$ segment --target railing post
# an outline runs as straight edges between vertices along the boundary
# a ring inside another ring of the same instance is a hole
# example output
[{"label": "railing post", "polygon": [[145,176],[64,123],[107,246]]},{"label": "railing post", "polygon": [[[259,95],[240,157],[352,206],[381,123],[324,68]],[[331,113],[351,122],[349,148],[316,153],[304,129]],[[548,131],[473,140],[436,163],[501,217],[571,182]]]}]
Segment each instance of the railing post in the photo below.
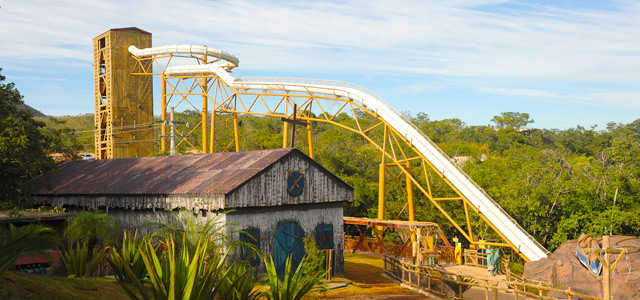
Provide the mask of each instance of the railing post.
[{"label": "railing post", "polygon": [[535,287],[538,289],[538,293],[539,297],[542,297],[543,296],[543,292],[540,285],[539,284]]},{"label": "railing post", "polygon": [[485,290],[486,300],[489,300],[489,294],[488,279],[485,279]]},{"label": "railing post", "polygon": [[572,300],[573,299],[572,288],[570,287],[568,287],[567,292],[568,300]]},{"label": "railing post", "polygon": [[492,290],[492,300],[498,300],[498,292],[497,285],[495,289],[494,287]]},{"label": "railing post", "polygon": [[610,236],[604,235],[602,238],[602,247],[604,251],[604,255],[603,256],[605,264],[604,263],[602,267],[603,287],[603,300],[610,300],[611,298],[610,280],[609,257],[609,252],[608,252],[610,245]]},{"label": "railing post", "polygon": [[505,269],[506,273],[506,277],[507,281],[511,281],[510,266],[510,260],[508,259],[507,258],[505,266],[506,270]]}]

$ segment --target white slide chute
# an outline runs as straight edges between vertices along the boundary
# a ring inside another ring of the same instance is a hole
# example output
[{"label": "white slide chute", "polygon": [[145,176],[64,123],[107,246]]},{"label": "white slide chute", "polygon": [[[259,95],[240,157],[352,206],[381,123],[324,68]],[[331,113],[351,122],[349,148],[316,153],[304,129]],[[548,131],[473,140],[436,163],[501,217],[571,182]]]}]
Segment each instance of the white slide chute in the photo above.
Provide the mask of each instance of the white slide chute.
[{"label": "white slide chute", "polygon": [[549,252],[528,233],[511,217],[481,188],[420,130],[381,98],[366,89],[350,83],[332,81],[288,78],[236,78],[227,72],[229,65],[238,66],[239,60],[233,55],[224,51],[203,47],[184,45],[167,46],[139,49],[132,46],[128,50],[135,56],[141,58],[156,55],[164,55],[176,53],[204,54],[228,61],[224,65],[216,62],[198,65],[172,66],[166,68],[164,72],[166,76],[191,76],[207,74],[214,74],[232,88],[238,90],[259,90],[295,92],[331,95],[348,98],[359,103],[375,113],[409,141],[436,169],[440,171],[477,210],[524,256],[531,261],[536,261],[547,256]]}]

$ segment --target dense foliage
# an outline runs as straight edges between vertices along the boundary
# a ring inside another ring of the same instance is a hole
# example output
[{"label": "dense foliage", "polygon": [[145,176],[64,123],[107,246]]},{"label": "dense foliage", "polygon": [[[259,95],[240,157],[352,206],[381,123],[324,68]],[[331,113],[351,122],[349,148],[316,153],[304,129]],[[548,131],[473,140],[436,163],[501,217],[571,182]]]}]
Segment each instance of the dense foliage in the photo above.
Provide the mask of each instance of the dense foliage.
[{"label": "dense foliage", "polygon": [[31,179],[55,167],[55,161],[47,155],[57,153],[64,157],[74,157],[78,147],[75,141],[75,136],[70,134],[70,129],[46,127],[44,123],[34,119],[30,111],[25,108],[22,96],[12,83],[5,84],[5,77],[0,74],[0,170],[0,204],[18,205],[23,204],[28,197],[27,187],[26,183]]},{"label": "dense foliage", "polygon": [[[468,126],[459,119],[432,120],[423,113],[407,117],[451,157],[463,156],[469,159],[462,168],[530,233],[551,250],[566,240],[576,238],[582,232],[598,236],[607,233],[640,236],[640,201],[636,198],[640,193],[640,119],[628,124],[609,123],[605,129],[577,127],[564,130],[527,128],[534,122],[528,113],[504,112],[490,120],[495,124],[483,126]],[[355,187],[355,203],[345,207],[345,215],[375,217],[377,213],[379,151],[359,135],[328,124],[314,123],[314,159]],[[282,147],[282,124],[277,118],[240,116],[241,151]],[[418,220],[439,222],[448,235],[456,235],[455,229],[422,195],[416,194]],[[400,211],[405,200],[400,190],[387,193],[389,209]],[[489,227],[475,217],[472,221],[476,234],[487,239],[495,238]],[[218,133],[216,151],[223,151],[232,135],[229,130]],[[430,177],[430,185],[434,192],[446,195],[450,190],[442,181]],[[445,208],[464,224],[462,207],[456,203],[444,203]],[[178,119],[196,125],[200,116],[193,112],[178,113]],[[354,122],[348,115],[338,115],[335,119],[342,123]],[[303,141],[295,145],[305,152],[307,147]],[[191,134],[198,138],[200,134],[197,129]],[[414,175],[422,167],[416,164]]]},{"label": "dense foliage", "polygon": [[[459,119],[431,120],[425,112],[406,116],[451,157],[462,156],[466,158],[463,169],[530,233],[551,250],[566,240],[575,238],[582,232],[598,236],[606,233],[639,236],[640,232],[640,201],[636,198],[640,191],[640,119],[628,124],[609,123],[605,129],[577,127],[565,130],[528,128],[534,121],[528,113],[503,112],[491,119],[492,125],[480,126],[468,126]],[[84,132],[91,129],[90,115],[49,119],[44,122],[34,120],[26,109],[21,109],[22,97],[12,83],[4,84],[4,77],[0,74],[0,169],[0,203],[17,203],[26,198],[25,181],[53,168],[55,163],[46,155],[55,152],[73,155],[78,151],[78,138],[88,147],[93,139]],[[360,135],[325,123],[313,123],[314,159],[355,188],[355,202],[345,207],[345,215],[375,217],[377,213],[379,151]],[[277,148],[282,146],[282,122],[275,118],[239,115],[240,151]],[[186,123],[178,126],[177,131],[182,132],[196,148],[201,148],[201,132],[199,127],[200,113],[193,111],[177,112],[176,120]],[[417,220],[439,222],[448,235],[457,234],[452,226],[420,193],[415,194]],[[234,150],[229,116],[217,115],[216,151]],[[389,211],[401,211],[405,200],[401,188],[391,188],[386,195]],[[487,239],[495,238],[489,227],[477,218],[472,218],[473,231],[480,237]],[[451,195],[451,191],[443,181],[429,177],[429,184],[433,192],[444,196]],[[441,204],[457,220],[463,221],[463,211],[459,201]],[[333,119],[343,124],[350,124],[354,122],[347,114],[339,114]],[[301,137],[296,146],[306,152],[307,148]],[[183,142],[177,149],[184,154],[188,148]],[[422,166],[417,164],[412,166],[417,175]],[[360,122],[368,122],[361,111],[362,117]],[[156,125],[157,137],[160,129]],[[160,148],[158,138],[156,148]]]}]

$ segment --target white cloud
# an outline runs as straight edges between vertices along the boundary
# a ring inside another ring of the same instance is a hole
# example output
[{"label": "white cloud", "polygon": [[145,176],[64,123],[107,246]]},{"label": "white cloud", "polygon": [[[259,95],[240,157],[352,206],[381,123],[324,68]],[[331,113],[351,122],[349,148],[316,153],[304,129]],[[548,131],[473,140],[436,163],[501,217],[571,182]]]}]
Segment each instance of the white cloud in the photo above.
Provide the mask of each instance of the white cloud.
[{"label": "white cloud", "polygon": [[486,88],[480,88],[475,90],[476,92],[502,95],[521,96],[532,97],[553,98],[557,98],[560,96],[556,93],[542,90],[530,89],[522,89],[500,88],[490,88],[484,87]]},{"label": "white cloud", "polygon": [[576,104],[597,107],[605,107],[613,109],[640,109],[640,91],[600,91],[589,89],[561,93],[547,90],[503,88],[485,87],[474,89],[475,93],[492,94],[506,96],[514,96],[531,98],[543,100],[551,100],[555,101],[562,100],[568,101]]},{"label": "white cloud", "polygon": [[611,2],[606,9],[581,7],[563,8],[554,6],[495,0],[417,1],[259,1],[255,0],[191,1],[148,0],[132,1],[35,0],[3,2],[0,12],[0,67],[27,70],[34,74],[50,72],[65,65],[90,74],[92,38],[111,28],[135,26],[153,33],[154,45],[188,43],[220,48],[237,54],[242,62],[238,73],[265,72],[347,72],[364,76],[373,71],[388,77],[415,77],[421,80],[438,77],[464,82],[469,90],[479,86],[523,86],[517,89],[495,88],[478,92],[519,96],[567,99],[603,99],[602,95],[581,95],[577,97],[552,91],[554,87],[543,88],[545,84],[562,82],[566,85],[591,83],[624,85],[629,94],[612,88],[604,91],[610,104],[635,107],[633,95],[640,89],[640,1]]}]

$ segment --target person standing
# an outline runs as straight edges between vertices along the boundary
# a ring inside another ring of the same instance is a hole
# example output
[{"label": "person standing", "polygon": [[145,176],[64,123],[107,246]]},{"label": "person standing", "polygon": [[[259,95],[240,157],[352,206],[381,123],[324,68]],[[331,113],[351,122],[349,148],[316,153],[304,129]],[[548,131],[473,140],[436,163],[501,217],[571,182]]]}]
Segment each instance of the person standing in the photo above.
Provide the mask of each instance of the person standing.
[{"label": "person standing", "polygon": [[491,252],[491,257],[489,258],[488,256],[488,260],[492,267],[492,269],[490,269],[490,274],[494,277],[497,273],[499,269],[499,259],[500,255],[499,253],[499,249],[493,248]]},{"label": "person standing", "polygon": [[487,262],[487,268],[489,272],[490,273],[493,269],[491,261],[491,259],[493,256],[492,250],[490,246],[487,246],[486,252],[487,254],[486,258],[487,258],[486,264]]}]

